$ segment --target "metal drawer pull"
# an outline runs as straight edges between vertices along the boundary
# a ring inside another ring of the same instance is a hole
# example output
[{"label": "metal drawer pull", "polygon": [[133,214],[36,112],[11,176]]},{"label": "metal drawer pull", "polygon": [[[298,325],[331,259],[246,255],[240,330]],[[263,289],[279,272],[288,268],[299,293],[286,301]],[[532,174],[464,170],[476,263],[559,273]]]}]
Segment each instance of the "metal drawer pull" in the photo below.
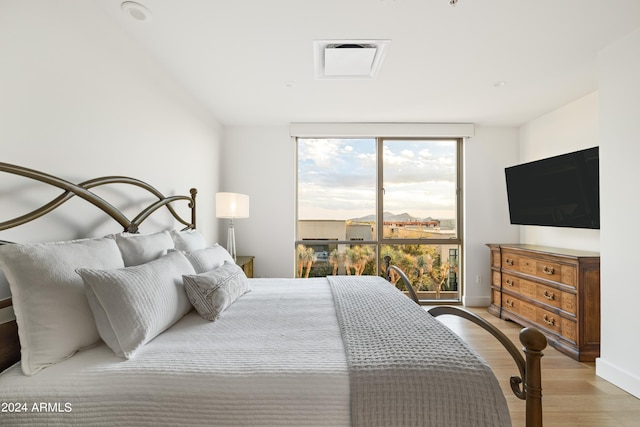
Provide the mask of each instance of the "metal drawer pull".
[{"label": "metal drawer pull", "polygon": [[513,307],[514,306],[514,302],[512,300],[508,300],[508,298],[505,302],[505,305],[509,307]]},{"label": "metal drawer pull", "polygon": [[543,294],[544,297],[549,300],[554,300],[554,294],[553,292],[549,292],[545,290]]},{"label": "metal drawer pull", "polygon": [[512,287],[513,287],[515,283],[514,282],[514,281],[510,279],[506,279],[505,282],[506,285]]},{"label": "metal drawer pull", "polygon": [[544,313],[543,317],[543,321],[547,324],[553,326],[555,325],[555,318],[549,318],[546,313],[545,315]]},{"label": "metal drawer pull", "polygon": [[505,264],[511,266],[515,265],[514,264],[514,260],[507,258],[505,260]]},{"label": "metal drawer pull", "polygon": [[555,270],[554,269],[553,267],[549,267],[545,266],[543,269],[544,274],[553,275]]}]

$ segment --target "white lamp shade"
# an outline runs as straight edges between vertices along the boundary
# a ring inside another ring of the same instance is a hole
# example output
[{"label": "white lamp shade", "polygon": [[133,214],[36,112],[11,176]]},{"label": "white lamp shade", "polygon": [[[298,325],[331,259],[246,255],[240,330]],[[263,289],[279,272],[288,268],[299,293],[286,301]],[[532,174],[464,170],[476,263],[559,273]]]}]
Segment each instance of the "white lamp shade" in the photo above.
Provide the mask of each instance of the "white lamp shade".
[{"label": "white lamp shade", "polygon": [[216,193],[216,218],[249,218],[249,196],[244,194],[224,192]]}]

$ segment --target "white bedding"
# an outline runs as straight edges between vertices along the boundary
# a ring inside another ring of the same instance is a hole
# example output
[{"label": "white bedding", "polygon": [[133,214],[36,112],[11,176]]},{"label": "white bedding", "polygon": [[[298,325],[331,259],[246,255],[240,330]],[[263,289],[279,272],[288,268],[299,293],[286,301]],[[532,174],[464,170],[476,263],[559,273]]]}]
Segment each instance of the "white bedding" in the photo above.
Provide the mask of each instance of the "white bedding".
[{"label": "white bedding", "polygon": [[[47,425],[175,425],[239,425],[350,426],[349,384],[347,363],[330,290],[325,279],[251,279],[251,292],[239,299],[214,323],[204,320],[194,311],[145,346],[130,361],[119,358],[104,344],[84,351],[31,377],[24,376],[17,365],[0,375],[0,400],[9,412],[0,412],[0,424],[12,425],[46,420]],[[18,407],[27,413],[15,413]]]},{"label": "white bedding", "polygon": [[238,299],[214,322],[208,322],[193,311],[137,351],[134,357],[128,360],[118,357],[104,344],[79,352],[67,360],[44,369],[35,376],[24,376],[17,364],[0,375],[0,425],[45,424],[54,426],[83,425],[154,426],[160,425],[219,426],[340,426],[361,425],[369,426],[422,425],[471,426],[506,426],[510,424],[506,402],[495,377],[486,364],[450,331],[414,304],[391,285],[378,277],[337,277],[328,279],[250,279],[251,291]]}]

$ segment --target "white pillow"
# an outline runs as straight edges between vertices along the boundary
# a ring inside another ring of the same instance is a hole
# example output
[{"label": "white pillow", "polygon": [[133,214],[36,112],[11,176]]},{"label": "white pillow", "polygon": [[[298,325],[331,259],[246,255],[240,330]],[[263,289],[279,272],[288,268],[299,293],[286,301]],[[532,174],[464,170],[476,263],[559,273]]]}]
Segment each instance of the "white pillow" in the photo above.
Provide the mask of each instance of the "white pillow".
[{"label": "white pillow", "polygon": [[208,320],[213,321],[220,317],[222,312],[237,300],[241,296],[250,291],[248,279],[241,268],[234,263],[225,262],[224,265],[211,271],[195,275],[187,275],[183,276],[185,288],[190,301],[202,317]]},{"label": "white pillow", "polygon": [[175,249],[180,250],[186,252],[191,252],[197,250],[206,248],[207,244],[204,238],[198,230],[192,229],[180,231],[176,230],[171,231],[171,236],[174,243]]},{"label": "white pillow", "polygon": [[137,234],[123,233],[113,235],[122,254],[125,266],[133,266],[143,264],[167,254],[168,250],[173,249],[174,245],[173,241],[168,231],[163,231],[158,233],[148,234]]},{"label": "white pillow", "polygon": [[101,337],[117,355],[129,359],[144,345],[176,322],[192,308],[184,289],[182,275],[194,273],[193,267],[181,252],[175,251],[160,258],[141,265],[112,270],[103,270],[80,268],[76,270],[84,281],[89,302]]},{"label": "white pillow", "polygon": [[16,244],[0,246],[0,266],[3,270],[10,285],[21,346],[21,362],[22,370],[25,375],[34,375],[47,366],[57,363],[71,356],[78,350],[96,343],[100,338],[85,294],[82,280],[74,271],[80,266],[103,269],[122,268],[124,264],[119,250],[113,239],[102,238],[62,242],[18,245]]},{"label": "white pillow", "polygon": [[235,263],[233,259],[226,249],[216,243],[213,247],[198,250],[185,254],[197,273],[201,273],[213,270],[222,266],[225,262]]}]

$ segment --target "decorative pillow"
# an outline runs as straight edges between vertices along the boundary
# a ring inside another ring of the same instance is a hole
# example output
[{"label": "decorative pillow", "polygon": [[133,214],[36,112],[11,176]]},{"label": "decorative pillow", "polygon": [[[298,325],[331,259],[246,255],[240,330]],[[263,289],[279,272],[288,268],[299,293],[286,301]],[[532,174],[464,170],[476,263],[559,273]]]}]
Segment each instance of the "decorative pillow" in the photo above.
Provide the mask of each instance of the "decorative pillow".
[{"label": "decorative pillow", "polygon": [[168,231],[163,231],[158,233],[148,234],[135,234],[123,233],[113,235],[122,254],[125,266],[133,266],[142,264],[157,259],[166,254],[169,250],[174,248],[174,243]]},{"label": "decorative pillow", "polygon": [[235,264],[233,259],[226,249],[216,243],[213,247],[202,249],[185,254],[193,266],[197,274],[213,270],[222,266],[226,262]]},{"label": "decorative pillow", "polygon": [[96,343],[100,338],[85,294],[82,280],[74,271],[80,266],[103,269],[123,268],[124,264],[119,250],[114,240],[109,238],[99,238],[63,242],[0,246],[0,266],[3,270],[10,285],[21,346],[21,362],[22,370],[25,375],[34,375],[47,366],[57,363],[71,356],[78,350]]},{"label": "decorative pillow", "polygon": [[196,275],[187,275],[183,276],[184,284],[189,300],[202,317],[210,321],[214,321],[220,316],[222,312],[240,297],[250,291],[248,280],[241,268],[234,263],[225,262],[220,268]]},{"label": "decorative pillow", "polygon": [[191,309],[183,284],[182,275],[194,273],[193,267],[181,252],[175,251],[160,258],[141,265],[112,270],[103,270],[80,268],[76,270],[84,281],[88,299],[101,337],[116,355],[130,359],[144,345],[172,325]]},{"label": "decorative pillow", "polygon": [[207,243],[201,233],[197,230],[193,229],[179,231],[175,230],[171,231],[171,236],[174,243],[175,249],[180,250],[186,252],[191,252],[197,250],[203,249],[207,247]]}]

